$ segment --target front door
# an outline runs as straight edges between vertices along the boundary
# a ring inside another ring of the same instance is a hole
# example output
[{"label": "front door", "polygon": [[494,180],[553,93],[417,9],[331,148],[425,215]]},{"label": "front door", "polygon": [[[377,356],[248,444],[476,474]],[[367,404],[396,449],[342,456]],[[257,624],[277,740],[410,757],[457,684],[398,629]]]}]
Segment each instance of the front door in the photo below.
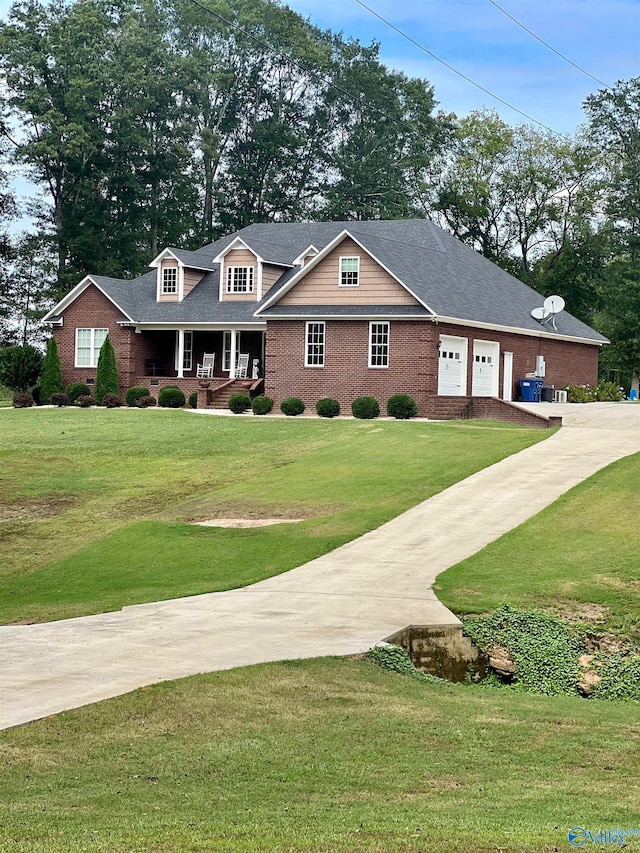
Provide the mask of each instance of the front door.
[{"label": "front door", "polygon": [[467,339],[444,335],[440,335],[440,347],[438,377],[438,396],[466,396],[467,390],[467,349],[468,343]]},{"label": "front door", "polygon": [[472,395],[479,397],[498,397],[499,348],[499,343],[495,342],[476,340],[473,345],[472,390]]}]

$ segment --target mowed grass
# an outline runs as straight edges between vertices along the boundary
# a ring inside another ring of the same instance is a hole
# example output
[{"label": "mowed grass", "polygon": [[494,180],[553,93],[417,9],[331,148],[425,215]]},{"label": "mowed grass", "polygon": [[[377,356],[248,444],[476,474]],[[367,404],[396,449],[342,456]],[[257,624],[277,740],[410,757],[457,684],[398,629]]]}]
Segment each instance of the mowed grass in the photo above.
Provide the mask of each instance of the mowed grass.
[{"label": "mowed grass", "polygon": [[[568,849],[567,831],[577,825],[592,830],[638,827],[640,819],[640,724],[638,715],[622,704],[517,695],[488,688],[423,683],[379,669],[367,660],[319,659],[312,661],[272,664],[201,676],[158,685],[0,734],[0,850],[27,853],[235,851],[391,851],[540,853]],[[629,838],[628,849],[640,849],[639,838]]]},{"label": "mowed grass", "polygon": [[[550,435],[547,431],[503,428],[496,424],[437,424],[379,421],[339,421],[214,417],[179,411],[30,409],[5,411],[0,417],[0,462],[3,474],[0,495],[1,582],[0,622],[41,621],[118,609],[124,605],[243,586],[306,562],[373,528],[468,475]],[[215,517],[300,518],[300,523],[242,530],[192,527],[185,521]]]},{"label": "mowed grass", "polygon": [[640,558],[638,526],[640,517],[640,453],[616,462],[575,487],[548,508],[466,560],[440,574],[435,587],[438,597],[458,615],[493,611],[503,603],[523,609],[546,608],[575,621],[600,623],[601,628],[626,635],[636,643],[640,642]]}]

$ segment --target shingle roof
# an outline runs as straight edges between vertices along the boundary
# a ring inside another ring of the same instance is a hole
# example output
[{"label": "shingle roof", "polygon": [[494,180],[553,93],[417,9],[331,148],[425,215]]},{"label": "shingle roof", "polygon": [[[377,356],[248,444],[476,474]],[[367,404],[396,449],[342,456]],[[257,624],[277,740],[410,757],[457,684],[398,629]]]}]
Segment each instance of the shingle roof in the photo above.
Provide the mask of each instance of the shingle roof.
[{"label": "shingle roof", "polygon": [[[211,270],[181,303],[156,301],[156,274],[154,270],[128,282],[99,276],[91,276],[124,312],[137,323],[262,322],[268,317],[307,314],[311,316],[352,316],[363,311],[363,306],[280,306],[276,303],[254,317],[274,295],[282,293],[300,268],[286,269],[276,285],[260,303],[218,301],[219,266],[211,261],[238,236],[263,259],[276,264],[290,265],[311,243],[321,252],[345,229],[441,319],[446,318],[494,327],[503,327],[603,342],[605,338],[566,311],[556,317],[557,333],[549,323],[542,326],[531,317],[531,310],[544,302],[539,294],[428,220],[382,220],[362,222],[272,223],[251,225],[195,252],[170,249],[186,265],[205,266]],[[400,307],[403,314],[428,314],[418,303],[411,310],[406,306],[365,306],[369,314],[396,316]]]}]

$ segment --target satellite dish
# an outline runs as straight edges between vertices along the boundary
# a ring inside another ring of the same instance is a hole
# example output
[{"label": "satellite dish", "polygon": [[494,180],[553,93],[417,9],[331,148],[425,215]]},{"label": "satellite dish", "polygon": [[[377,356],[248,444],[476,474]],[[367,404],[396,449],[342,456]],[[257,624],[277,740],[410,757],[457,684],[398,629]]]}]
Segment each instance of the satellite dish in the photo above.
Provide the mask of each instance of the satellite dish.
[{"label": "satellite dish", "polygon": [[544,300],[543,307],[548,315],[556,315],[563,311],[565,307],[565,301],[560,295],[551,295]]},{"label": "satellite dish", "polygon": [[531,316],[536,320],[540,322],[546,319],[549,315],[549,313],[545,307],[541,306],[534,308],[531,312]]}]

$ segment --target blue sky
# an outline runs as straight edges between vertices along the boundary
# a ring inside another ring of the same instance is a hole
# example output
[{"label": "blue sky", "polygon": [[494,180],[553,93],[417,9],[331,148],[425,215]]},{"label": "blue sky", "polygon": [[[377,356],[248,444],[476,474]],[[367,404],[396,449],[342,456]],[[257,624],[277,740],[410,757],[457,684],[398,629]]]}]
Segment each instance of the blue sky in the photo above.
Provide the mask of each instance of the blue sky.
[{"label": "blue sky", "polygon": [[[367,5],[444,60],[497,95],[557,131],[572,133],[585,118],[580,107],[585,97],[601,87],[532,38],[486,0],[416,0],[404,4],[395,0],[365,0]],[[607,84],[640,75],[640,0],[498,0],[506,11],[568,58]],[[441,108],[462,115],[474,109],[493,107],[510,124],[526,120],[464,81],[375,18],[353,0],[288,0],[288,5],[318,25],[367,42],[374,39],[380,42],[383,61],[390,66],[431,81]]]}]

